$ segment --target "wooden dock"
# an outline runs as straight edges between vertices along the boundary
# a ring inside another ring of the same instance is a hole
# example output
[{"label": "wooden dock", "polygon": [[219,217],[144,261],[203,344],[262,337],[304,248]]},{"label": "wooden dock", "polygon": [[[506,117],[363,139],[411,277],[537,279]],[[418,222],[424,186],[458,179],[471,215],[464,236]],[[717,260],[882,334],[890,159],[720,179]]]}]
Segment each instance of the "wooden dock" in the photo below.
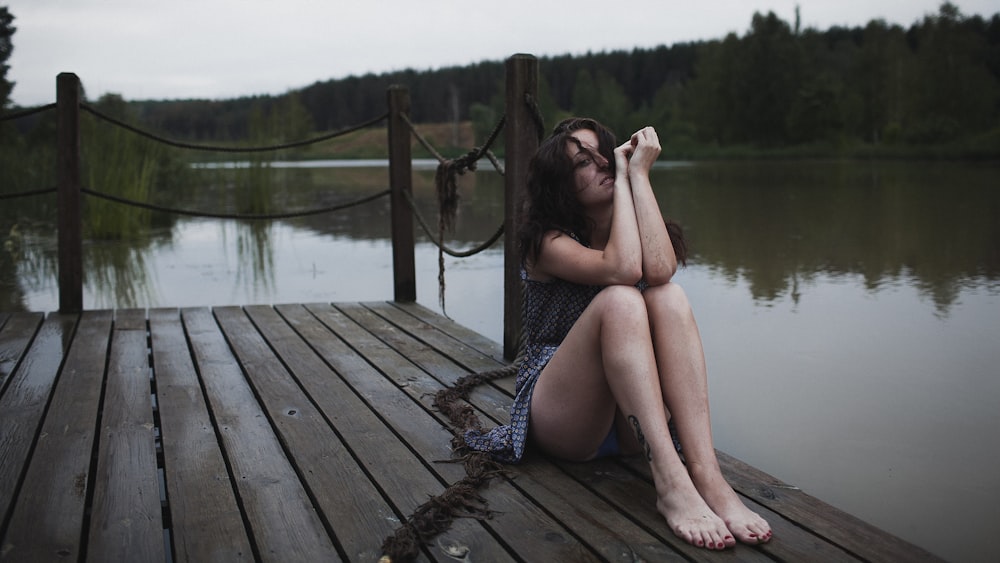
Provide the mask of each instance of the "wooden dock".
[{"label": "wooden dock", "polygon": [[[381,302],[183,309],[89,311],[79,314],[0,313],[0,555],[3,561],[378,561],[382,542],[415,508],[465,474],[460,464],[449,463],[451,434],[431,404],[432,394],[465,374],[502,366],[501,346],[418,305]],[[580,465],[533,456],[483,491],[495,515],[489,520],[462,519],[425,549],[424,561],[911,561],[936,560],[931,554],[842,512],[721,452],[725,474],[744,499],[771,522],[775,539],[767,545],[714,552],[690,547],[675,538],[656,511],[648,469],[636,459],[607,459]],[[514,381],[502,380],[474,392],[471,401],[487,424],[506,421]]]}]

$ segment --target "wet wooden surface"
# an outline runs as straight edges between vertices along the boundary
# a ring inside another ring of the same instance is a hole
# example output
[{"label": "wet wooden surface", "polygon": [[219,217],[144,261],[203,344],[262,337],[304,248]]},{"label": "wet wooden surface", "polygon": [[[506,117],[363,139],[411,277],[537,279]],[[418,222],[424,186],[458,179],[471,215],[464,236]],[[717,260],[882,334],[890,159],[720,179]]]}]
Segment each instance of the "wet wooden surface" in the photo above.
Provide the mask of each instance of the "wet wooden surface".
[{"label": "wet wooden surface", "polygon": [[[7,561],[377,561],[382,541],[418,506],[464,475],[460,464],[438,462],[450,459],[450,432],[431,402],[433,393],[466,374],[503,366],[501,346],[418,305],[383,302],[142,310],[89,311],[76,315],[0,312],[0,559]],[[532,456],[482,492],[495,514],[490,520],[461,519],[424,549],[423,560],[466,561],[914,561],[935,559],[929,554],[720,452],[725,474],[747,503],[770,521],[776,536],[770,544],[711,553],[676,540],[656,511],[648,467],[635,457],[574,464]],[[478,389],[470,399],[487,425],[506,422],[514,382],[509,379]]]}]

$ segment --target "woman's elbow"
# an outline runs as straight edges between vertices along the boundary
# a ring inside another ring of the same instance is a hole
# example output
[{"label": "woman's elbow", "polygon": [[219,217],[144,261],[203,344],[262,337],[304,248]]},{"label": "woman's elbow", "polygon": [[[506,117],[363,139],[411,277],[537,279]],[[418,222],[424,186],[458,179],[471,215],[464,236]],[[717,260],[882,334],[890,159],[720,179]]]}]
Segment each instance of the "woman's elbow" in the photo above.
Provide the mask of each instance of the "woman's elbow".
[{"label": "woman's elbow", "polygon": [[634,267],[622,267],[617,270],[614,277],[613,284],[618,285],[627,285],[629,286],[637,284],[643,277],[644,273],[641,265],[637,265]]},{"label": "woman's elbow", "polygon": [[646,272],[644,272],[644,278],[647,284],[651,286],[662,285],[669,283],[676,271],[676,265],[664,264],[656,268]]}]

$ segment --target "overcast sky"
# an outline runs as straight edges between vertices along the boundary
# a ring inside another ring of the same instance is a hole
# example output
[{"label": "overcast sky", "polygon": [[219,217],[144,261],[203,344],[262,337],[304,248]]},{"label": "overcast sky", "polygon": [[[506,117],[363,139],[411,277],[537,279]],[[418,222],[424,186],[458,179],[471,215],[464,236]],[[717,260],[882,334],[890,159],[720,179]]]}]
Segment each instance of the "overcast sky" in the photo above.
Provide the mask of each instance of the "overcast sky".
[{"label": "overcast sky", "polygon": [[[499,62],[518,52],[544,56],[671,45],[678,42],[723,38],[728,32],[746,33],[753,13],[772,11],[791,24],[798,4],[803,27],[826,29],[834,25],[861,26],[874,19],[907,26],[939,10],[941,0],[629,0],[611,1],[575,0],[556,2],[545,0],[368,0],[0,0],[15,17],[14,49],[7,78],[16,82],[12,95],[15,104],[29,106],[54,102],[56,74],[67,70],[79,75],[91,100],[111,91],[130,99],[226,98],[257,94],[278,94],[327,79],[410,68],[424,70],[490,60]],[[1000,10],[996,0],[953,0],[963,14],[989,17]]]}]

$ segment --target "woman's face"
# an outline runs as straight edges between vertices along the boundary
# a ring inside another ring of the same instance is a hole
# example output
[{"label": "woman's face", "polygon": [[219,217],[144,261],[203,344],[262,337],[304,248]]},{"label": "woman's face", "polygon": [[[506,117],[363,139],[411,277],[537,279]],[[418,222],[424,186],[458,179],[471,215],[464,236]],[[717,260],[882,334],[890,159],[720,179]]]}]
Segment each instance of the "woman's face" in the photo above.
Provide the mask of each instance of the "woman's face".
[{"label": "woman's face", "polygon": [[568,141],[566,145],[567,153],[573,163],[573,167],[577,198],[586,206],[610,200],[614,185],[614,178],[609,167],[609,162],[599,152],[599,141],[596,133],[588,129],[581,129],[570,134],[577,142]]}]

